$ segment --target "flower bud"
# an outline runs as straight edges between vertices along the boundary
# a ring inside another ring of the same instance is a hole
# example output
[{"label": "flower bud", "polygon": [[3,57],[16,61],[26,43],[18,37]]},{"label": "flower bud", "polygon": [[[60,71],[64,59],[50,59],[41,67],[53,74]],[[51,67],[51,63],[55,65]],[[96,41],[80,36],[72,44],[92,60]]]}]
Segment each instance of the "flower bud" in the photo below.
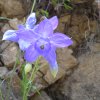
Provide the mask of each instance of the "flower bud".
[{"label": "flower bud", "polygon": [[25,65],[24,71],[25,69],[25,74],[26,74],[31,71],[32,67],[32,64],[28,63]]}]

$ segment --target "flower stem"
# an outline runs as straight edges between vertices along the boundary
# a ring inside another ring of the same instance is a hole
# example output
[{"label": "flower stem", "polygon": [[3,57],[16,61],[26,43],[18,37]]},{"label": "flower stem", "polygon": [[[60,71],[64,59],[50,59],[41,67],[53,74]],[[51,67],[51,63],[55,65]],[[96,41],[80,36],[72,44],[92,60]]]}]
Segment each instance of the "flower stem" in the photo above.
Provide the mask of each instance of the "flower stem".
[{"label": "flower stem", "polygon": [[33,12],[36,2],[36,0],[34,0],[31,11],[31,14]]},{"label": "flower stem", "polygon": [[38,70],[38,68],[39,58],[35,63],[35,65],[33,69],[31,74],[30,81],[33,81],[34,79],[34,77]]},{"label": "flower stem", "polygon": [[26,90],[25,88],[23,96],[23,100],[27,100]]},{"label": "flower stem", "polygon": [[39,58],[35,63],[35,64],[30,77],[28,82],[24,84],[23,96],[23,100],[27,100],[27,97],[32,85],[32,83],[34,80],[35,75],[37,72],[39,68],[38,66],[39,60]]}]

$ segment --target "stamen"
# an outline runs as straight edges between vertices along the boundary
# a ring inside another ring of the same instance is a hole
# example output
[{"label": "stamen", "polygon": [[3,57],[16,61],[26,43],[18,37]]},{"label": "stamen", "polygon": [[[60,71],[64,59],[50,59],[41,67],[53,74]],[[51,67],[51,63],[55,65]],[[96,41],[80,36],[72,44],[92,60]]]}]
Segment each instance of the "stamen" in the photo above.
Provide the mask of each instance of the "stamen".
[{"label": "stamen", "polygon": [[40,48],[43,49],[44,49],[44,45],[41,45]]}]

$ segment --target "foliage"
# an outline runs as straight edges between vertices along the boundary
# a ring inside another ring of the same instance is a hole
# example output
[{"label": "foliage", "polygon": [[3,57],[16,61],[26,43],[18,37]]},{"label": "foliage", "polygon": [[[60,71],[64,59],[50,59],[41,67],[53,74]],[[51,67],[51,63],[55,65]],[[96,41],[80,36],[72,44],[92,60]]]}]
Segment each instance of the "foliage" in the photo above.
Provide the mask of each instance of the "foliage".
[{"label": "foliage", "polygon": [[[53,7],[55,11],[57,11],[58,12],[60,8],[64,8],[66,10],[72,10],[72,9],[71,5],[70,0],[38,0],[36,3],[35,7],[35,11],[38,17],[40,15],[48,17],[49,15],[49,9]],[[39,7],[39,5],[40,5],[40,6]]]}]

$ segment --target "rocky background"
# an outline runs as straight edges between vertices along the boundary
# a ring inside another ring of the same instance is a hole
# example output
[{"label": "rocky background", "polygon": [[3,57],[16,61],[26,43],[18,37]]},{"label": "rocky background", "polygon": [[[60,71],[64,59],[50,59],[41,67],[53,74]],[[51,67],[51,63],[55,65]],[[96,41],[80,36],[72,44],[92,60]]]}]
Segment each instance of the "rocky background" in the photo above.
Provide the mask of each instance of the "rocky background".
[{"label": "rocky background", "polygon": [[[51,5],[48,8],[49,16],[57,15],[59,18],[59,25],[56,31],[58,31],[70,36],[73,39],[74,43],[71,47],[67,48],[59,49],[57,51],[57,59],[59,67],[59,71],[56,78],[54,79],[51,74],[49,70],[47,62],[43,59],[41,58],[40,64],[40,69],[38,73],[36,74],[34,84],[37,88],[39,91],[40,89],[41,96],[34,92],[31,92],[29,96],[29,100],[100,100],[100,64],[99,59],[100,61],[100,32],[99,27],[100,29],[99,20],[99,14],[98,3],[93,0],[71,0],[70,4],[69,4],[72,8],[71,10],[67,10],[62,7],[58,7],[58,5],[55,6]],[[0,54],[0,86],[1,88],[0,91],[1,94],[1,91],[4,98],[4,100],[22,100],[20,92],[21,91],[20,82],[21,82],[20,71],[21,64],[23,64],[24,60],[23,56],[20,51],[18,45],[9,41],[2,41],[2,37],[5,31],[11,29],[17,29],[17,25],[23,23],[24,23],[24,19],[30,12],[32,4],[32,0],[0,0]],[[38,9],[44,8],[48,1],[44,0],[45,3],[41,3],[41,2],[36,6],[35,10]],[[40,19],[42,15],[40,13],[36,18]],[[16,59],[19,59],[20,63],[16,64]],[[18,67],[14,68],[12,68],[16,65]],[[2,100],[1,97],[0,100]]]}]

